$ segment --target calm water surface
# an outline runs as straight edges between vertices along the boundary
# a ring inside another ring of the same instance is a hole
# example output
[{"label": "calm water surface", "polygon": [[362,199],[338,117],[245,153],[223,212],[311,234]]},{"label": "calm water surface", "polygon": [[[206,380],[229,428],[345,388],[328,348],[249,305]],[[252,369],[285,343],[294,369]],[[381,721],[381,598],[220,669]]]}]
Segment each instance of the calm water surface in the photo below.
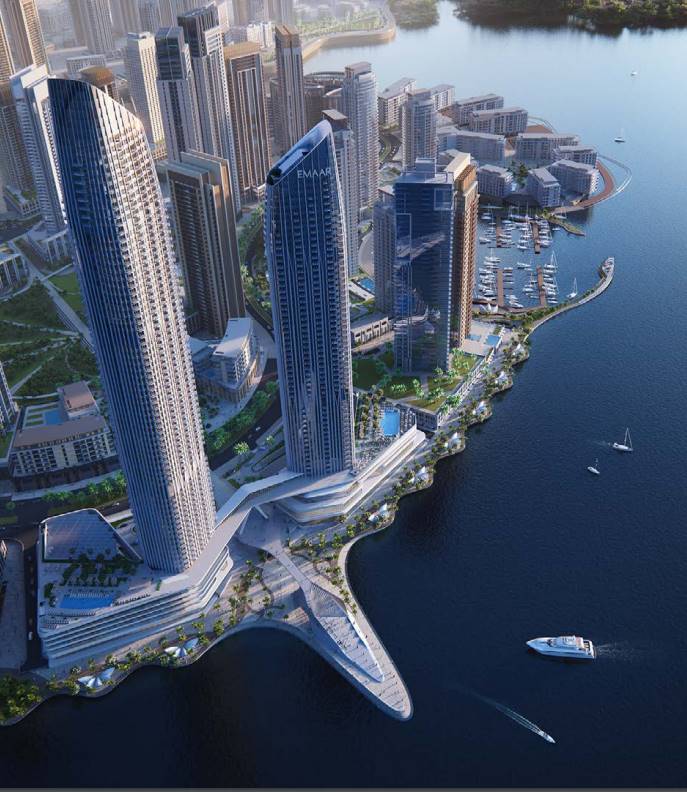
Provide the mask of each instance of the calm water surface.
[{"label": "calm water surface", "polygon": [[[466,453],[442,464],[432,490],[404,502],[396,523],[386,534],[359,542],[351,554],[350,571],[355,590],[407,682],[414,701],[415,718],[402,724],[384,717],[317,656],[288,635],[255,630],[229,640],[191,668],[173,672],[145,669],[101,702],[55,700],[0,737],[0,778],[8,785],[672,785],[687,785],[684,726],[687,709],[687,595],[685,362],[685,189],[684,141],[687,130],[687,101],[679,76],[687,73],[687,32],[625,33],[615,39],[569,30],[521,29],[499,32],[457,21],[443,2],[441,25],[425,32],[400,33],[389,46],[326,51],[308,63],[309,70],[336,68],[364,58],[372,61],[382,88],[400,76],[414,75],[420,83],[455,82],[459,96],[495,91],[628,163],[635,175],[629,190],[583,217],[587,237],[557,241],[562,292],[574,273],[587,287],[605,256],[616,256],[616,281],[602,298],[543,327],[533,338],[532,357],[519,372],[514,390],[497,400],[494,418],[471,435]],[[536,635],[580,632],[600,646],[599,660],[590,666],[559,665],[526,654],[523,641]],[[464,690],[499,700],[541,726],[558,741],[549,745]],[[620,457],[608,446],[631,427],[636,453]],[[584,468],[598,457],[602,476],[593,479]],[[622,125],[628,142],[618,147],[611,141]]]}]

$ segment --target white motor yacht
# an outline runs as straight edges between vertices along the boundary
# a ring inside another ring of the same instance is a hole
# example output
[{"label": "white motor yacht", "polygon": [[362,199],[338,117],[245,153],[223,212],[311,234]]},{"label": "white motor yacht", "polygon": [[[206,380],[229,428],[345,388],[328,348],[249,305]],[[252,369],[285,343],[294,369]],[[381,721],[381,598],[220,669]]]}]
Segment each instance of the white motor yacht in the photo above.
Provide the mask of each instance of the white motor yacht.
[{"label": "white motor yacht", "polygon": [[527,646],[539,653],[544,655],[566,659],[571,659],[592,660],[596,658],[596,651],[591,641],[578,636],[568,636],[536,638],[526,642]]}]

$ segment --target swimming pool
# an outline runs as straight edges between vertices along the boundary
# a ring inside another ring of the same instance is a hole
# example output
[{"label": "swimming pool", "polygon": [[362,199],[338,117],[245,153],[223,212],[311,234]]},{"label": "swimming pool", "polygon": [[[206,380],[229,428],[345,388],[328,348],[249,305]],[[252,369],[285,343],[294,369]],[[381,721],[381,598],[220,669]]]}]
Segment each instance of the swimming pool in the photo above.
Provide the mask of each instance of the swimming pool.
[{"label": "swimming pool", "polygon": [[494,347],[498,345],[501,340],[501,337],[497,335],[488,335],[486,339],[486,343]]},{"label": "swimming pool", "polygon": [[59,607],[70,609],[85,610],[95,609],[105,607],[110,605],[114,598],[112,596],[98,597],[85,597],[63,596]]},{"label": "swimming pool", "polygon": [[374,294],[374,282],[370,277],[366,277],[359,280],[358,282],[361,287],[373,294]]},{"label": "swimming pool", "polygon": [[383,432],[386,437],[398,435],[400,432],[400,413],[396,410],[385,410],[383,414],[381,423]]}]

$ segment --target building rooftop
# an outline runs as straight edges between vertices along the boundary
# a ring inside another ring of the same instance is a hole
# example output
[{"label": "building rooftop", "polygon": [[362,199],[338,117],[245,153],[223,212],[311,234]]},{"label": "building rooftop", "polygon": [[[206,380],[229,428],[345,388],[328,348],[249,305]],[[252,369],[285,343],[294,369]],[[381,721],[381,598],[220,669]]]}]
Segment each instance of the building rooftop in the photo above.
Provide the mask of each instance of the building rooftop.
[{"label": "building rooftop", "polygon": [[43,560],[69,562],[84,556],[93,561],[100,555],[106,558],[113,558],[120,552],[130,557],[137,558],[133,550],[121,540],[107,520],[96,509],[85,509],[45,519],[44,526]]},{"label": "building rooftop", "polygon": [[250,41],[245,41],[232,44],[224,47],[224,59],[227,61],[237,58],[260,53],[260,47],[258,43]]},{"label": "building rooftop", "polygon": [[529,175],[538,180],[543,186],[552,186],[559,183],[546,167],[540,167],[530,171]]},{"label": "building rooftop", "polygon": [[432,94],[438,93],[443,91],[455,89],[455,86],[451,84],[441,83],[429,88]]},{"label": "building rooftop", "polygon": [[558,146],[556,150],[563,152],[593,151],[596,151],[595,147],[591,145],[583,144],[567,144]]},{"label": "building rooftop", "polygon": [[502,96],[491,93],[489,94],[458,99],[457,98],[455,104],[465,104],[481,102],[483,101],[503,99]]},{"label": "building rooftop", "polygon": [[505,141],[505,136],[493,133],[469,131],[469,130],[456,129],[455,134],[475,139]]},{"label": "building rooftop", "polygon": [[85,381],[65,385],[57,388],[57,392],[61,399],[65,409],[69,412],[73,411],[86,409],[95,407],[95,400],[89,387]]},{"label": "building rooftop", "polygon": [[531,131],[529,132],[518,133],[517,139],[533,140],[567,138],[576,138],[576,135],[572,133],[537,132],[536,131]]},{"label": "building rooftop", "polygon": [[372,312],[374,313],[367,314],[355,320],[351,321],[350,326],[352,330],[365,327],[379,321],[388,319],[389,318],[387,314],[380,312]]},{"label": "building rooftop", "polygon": [[390,99],[400,94],[404,93],[407,87],[415,82],[415,78],[404,77],[396,81],[382,91],[379,95],[382,99]]},{"label": "building rooftop", "polygon": [[237,357],[243,349],[249,336],[253,331],[253,320],[249,317],[229,319],[223,339],[218,343],[213,354],[229,358]]},{"label": "building rooftop", "polygon": [[590,164],[571,160],[562,159],[557,161],[548,167],[557,167],[573,171],[590,172],[596,170],[595,166]]},{"label": "building rooftop", "polygon": [[480,117],[486,117],[490,115],[501,114],[505,114],[517,112],[526,112],[525,108],[517,106],[509,107],[491,109],[479,110],[473,111],[473,116]]},{"label": "building rooftop", "polygon": [[510,172],[507,168],[496,165],[490,164],[486,164],[478,167],[478,172],[486,172],[493,173],[497,175],[504,175],[510,173]]},{"label": "building rooftop", "polygon": [[70,440],[82,435],[89,434],[107,429],[107,423],[101,415],[90,415],[52,424],[24,428],[15,434],[12,450],[43,444],[48,444]]},{"label": "building rooftop", "polygon": [[115,75],[110,69],[104,66],[96,65],[92,65],[84,68],[80,70],[80,75],[84,80],[97,87],[107,86],[115,82]]}]

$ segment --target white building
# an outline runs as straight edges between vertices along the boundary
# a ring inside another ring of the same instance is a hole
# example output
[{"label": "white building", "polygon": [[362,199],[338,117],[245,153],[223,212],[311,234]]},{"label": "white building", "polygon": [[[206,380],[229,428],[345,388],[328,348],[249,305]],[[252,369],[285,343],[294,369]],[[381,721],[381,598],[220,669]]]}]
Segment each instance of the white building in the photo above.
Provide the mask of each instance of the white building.
[{"label": "white building", "polygon": [[598,188],[600,177],[599,170],[592,165],[565,159],[554,163],[549,167],[549,171],[557,179],[564,190],[585,195],[593,194]]},{"label": "white building", "polygon": [[50,83],[56,145],[61,167],[71,178],[65,180],[65,200],[71,233],[77,250],[80,280],[121,465],[127,481],[128,495],[145,557],[151,567],[178,574],[189,568],[204,550],[214,529],[214,497],[203,446],[201,421],[176,269],[176,261],[159,182],[142,123],[122,105],[87,83],[53,78]]},{"label": "white building", "polygon": [[256,43],[263,49],[268,49],[274,47],[274,24],[271,22],[254,22],[246,26],[246,40]]},{"label": "white building", "polygon": [[517,136],[515,143],[515,159],[520,162],[542,165],[548,165],[555,160],[554,150],[560,146],[579,145],[580,138],[576,135],[560,133],[541,133],[537,132],[531,133],[523,132]]},{"label": "white building", "polygon": [[470,97],[456,100],[452,109],[452,113],[456,122],[461,126],[468,126],[473,111],[492,110],[504,107],[504,97],[494,94],[488,94],[486,95]]},{"label": "white building", "polygon": [[596,167],[598,155],[597,151],[594,147],[580,144],[581,145],[568,145],[558,146],[553,153],[554,161],[564,160],[571,160],[577,162],[581,162]]},{"label": "white building", "polygon": [[392,331],[392,323],[387,315],[380,313],[372,313],[374,314],[364,316],[357,320],[351,322],[351,343],[353,347],[358,346],[385,335]]},{"label": "white building", "polygon": [[106,57],[102,54],[81,54],[83,55],[71,56],[66,59],[67,76],[74,79],[78,79],[80,71],[85,68],[92,66],[106,67]]},{"label": "white building", "polygon": [[23,254],[19,251],[12,248],[7,243],[0,243],[0,294],[6,294],[15,290],[25,282],[28,274],[28,270],[26,260]]},{"label": "white building", "polygon": [[55,155],[53,137],[52,120],[48,90],[48,71],[45,65],[38,67],[28,67],[16,73],[11,80],[11,87],[21,131],[35,186],[38,204],[48,233],[56,233],[64,229],[65,223],[62,194],[58,166]]},{"label": "white building", "polygon": [[158,77],[157,70],[155,39],[153,34],[149,32],[128,33],[124,53],[130,95],[137,115],[142,122],[155,159],[165,156],[164,132],[156,82]]},{"label": "white building", "polygon": [[361,62],[346,66],[342,89],[343,112],[347,117],[354,134],[356,143],[358,163],[359,207],[361,211],[371,208],[377,198],[379,175],[379,131],[377,97],[377,82],[369,62]]},{"label": "white building", "polygon": [[444,151],[452,149],[468,153],[479,163],[488,163],[499,164],[505,160],[505,151],[506,143],[505,136],[487,133],[471,132],[467,130],[458,129],[454,126],[447,126],[438,130],[437,134],[438,140],[438,151]]},{"label": "white building", "polygon": [[543,208],[559,206],[561,202],[561,185],[548,169],[541,167],[530,171],[527,180],[527,191],[538,204]]},{"label": "white building", "polygon": [[107,55],[114,52],[115,48],[113,33],[113,25],[109,0],[78,0],[78,13],[85,44],[90,53]]},{"label": "white building", "polygon": [[478,187],[479,194],[502,199],[511,193],[513,189],[513,175],[510,170],[496,165],[486,164],[477,169]]},{"label": "white building", "polygon": [[439,112],[453,105],[455,100],[455,86],[448,84],[438,84],[430,89],[432,97],[434,101],[436,111]]},{"label": "white building", "polygon": [[259,365],[260,347],[254,330],[253,321],[250,317],[229,319],[225,335],[215,348],[209,360],[216,374],[216,380],[224,394],[233,402],[241,401],[254,383],[257,377]]},{"label": "white building", "polygon": [[416,79],[405,77],[398,80],[381,92],[378,97],[378,113],[379,125],[382,127],[396,127],[400,122],[400,113],[401,107],[406,100],[409,92],[416,87]]},{"label": "white building", "polygon": [[493,134],[514,135],[524,132],[528,124],[528,112],[522,107],[510,107],[490,110],[478,110],[471,113],[469,120],[469,130],[476,132],[485,132]]},{"label": "white building", "polygon": [[437,137],[436,106],[430,89],[414,89],[408,93],[407,101],[401,106],[402,162],[404,169],[413,168],[418,158],[436,158],[437,150]]},{"label": "white building", "polygon": [[4,371],[1,360],[0,363],[0,435],[4,435],[13,423],[18,411],[17,405],[13,399]]}]

